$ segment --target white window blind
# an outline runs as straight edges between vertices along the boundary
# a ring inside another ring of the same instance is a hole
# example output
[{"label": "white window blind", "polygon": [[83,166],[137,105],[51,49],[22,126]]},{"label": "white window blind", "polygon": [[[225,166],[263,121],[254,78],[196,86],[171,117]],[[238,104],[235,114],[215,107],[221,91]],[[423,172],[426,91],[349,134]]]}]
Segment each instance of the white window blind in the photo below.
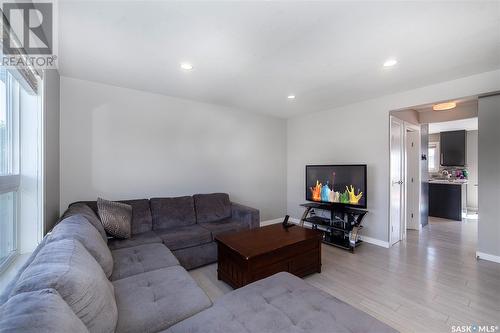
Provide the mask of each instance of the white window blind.
[{"label": "white window blind", "polygon": [[428,168],[429,172],[434,173],[438,172],[439,170],[440,164],[440,160],[439,143],[435,142],[431,142],[429,143],[428,152]]},{"label": "white window blind", "polygon": [[9,72],[4,69],[0,69],[0,270],[7,265],[17,252],[17,235],[18,207],[17,202],[20,183],[19,164],[19,137],[20,133],[19,112],[19,85],[17,81]]}]

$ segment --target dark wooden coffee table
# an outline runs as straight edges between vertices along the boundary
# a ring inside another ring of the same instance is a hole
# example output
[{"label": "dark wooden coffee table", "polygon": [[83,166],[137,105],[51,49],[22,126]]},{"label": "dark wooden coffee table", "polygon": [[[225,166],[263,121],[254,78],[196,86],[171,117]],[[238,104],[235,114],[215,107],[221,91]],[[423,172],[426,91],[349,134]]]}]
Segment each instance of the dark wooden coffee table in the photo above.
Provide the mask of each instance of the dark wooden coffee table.
[{"label": "dark wooden coffee table", "polygon": [[299,226],[295,226],[285,229],[280,223],[268,226],[234,233],[227,233],[216,236],[218,247],[218,279],[227,283],[234,288],[238,288],[255,281],[283,271],[289,272],[297,276],[302,277],[316,272],[321,273],[321,247],[322,233],[317,230],[307,229]]}]

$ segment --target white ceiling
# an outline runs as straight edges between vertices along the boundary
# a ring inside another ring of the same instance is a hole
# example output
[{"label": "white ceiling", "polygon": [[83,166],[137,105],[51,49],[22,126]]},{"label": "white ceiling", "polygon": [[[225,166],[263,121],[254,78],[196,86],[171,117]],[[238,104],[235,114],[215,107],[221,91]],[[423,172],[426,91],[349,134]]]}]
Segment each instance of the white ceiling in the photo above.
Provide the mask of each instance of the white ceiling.
[{"label": "white ceiling", "polygon": [[478,130],[478,117],[451,121],[437,123],[433,123],[429,124],[429,132],[430,134],[442,132],[446,131],[463,130],[471,131],[474,130]]},{"label": "white ceiling", "polygon": [[[326,109],[392,93],[500,68],[500,2],[467,1],[463,2],[373,2],[225,2],[63,1],[59,4],[59,58],[61,75],[68,76],[238,108],[283,117]],[[192,72],[183,72],[178,68],[181,61],[189,61],[195,66]],[[399,63],[390,70],[381,66],[390,57],[396,57]],[[286,99],[289,94],[297,95],[295,100]]]}]

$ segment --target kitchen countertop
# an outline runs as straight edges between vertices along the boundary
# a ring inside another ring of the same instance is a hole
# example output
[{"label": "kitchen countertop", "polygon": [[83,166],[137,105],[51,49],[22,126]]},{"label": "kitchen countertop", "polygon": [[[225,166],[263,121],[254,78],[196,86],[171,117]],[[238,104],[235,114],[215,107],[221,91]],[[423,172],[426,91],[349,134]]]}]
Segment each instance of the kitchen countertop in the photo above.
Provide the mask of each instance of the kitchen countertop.
[{"label": "kitchen countertop", "polygon": [[430,183],[447,184],[456,185],[460,185],[467,184],[468,182],[468,180],[455,180],[437,179],[429,179],[428,182]]}]

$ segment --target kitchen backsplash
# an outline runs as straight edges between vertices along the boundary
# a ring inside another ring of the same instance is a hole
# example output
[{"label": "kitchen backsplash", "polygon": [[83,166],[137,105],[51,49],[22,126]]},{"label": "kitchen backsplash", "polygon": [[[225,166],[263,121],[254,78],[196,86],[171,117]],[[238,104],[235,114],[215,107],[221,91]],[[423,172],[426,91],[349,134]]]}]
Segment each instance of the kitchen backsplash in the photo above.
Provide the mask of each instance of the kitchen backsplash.
[{"label": "kitchen backsplash", "polygon": [[462,179],[467,179],[469,174],[467,168],[465,167],[448,167],[440,166],[440,168],[438,172],[431,175],[431,177],[436,178],[443,178]]}]

